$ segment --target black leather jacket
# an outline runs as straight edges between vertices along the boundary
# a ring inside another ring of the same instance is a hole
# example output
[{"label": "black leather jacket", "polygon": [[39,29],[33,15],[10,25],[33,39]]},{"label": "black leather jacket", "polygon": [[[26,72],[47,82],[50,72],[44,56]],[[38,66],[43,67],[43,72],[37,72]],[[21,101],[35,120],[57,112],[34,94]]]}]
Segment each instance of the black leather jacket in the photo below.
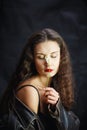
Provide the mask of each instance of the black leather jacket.
[{"label": "black leather jacket", "polygon": [[[0,130],[48,130],[46,129],[45,129],[43,123],[41,121],[39,116],[27,108],[21,101],[16,98],[15,101],[15,105],[13,105],[11,104],[13,109],[9,111],[9,115],[4,115],[2,119],[0,121]],[[54,112],[52,112],[49,105],[49,113],[50,117],[54,120],[56,126],[56,130],[79,130],[80,121],[79,120],[77,116],[72,112],[71,111],[67,112],[62,105],[60,101],[56,106],[56,111]]]}]

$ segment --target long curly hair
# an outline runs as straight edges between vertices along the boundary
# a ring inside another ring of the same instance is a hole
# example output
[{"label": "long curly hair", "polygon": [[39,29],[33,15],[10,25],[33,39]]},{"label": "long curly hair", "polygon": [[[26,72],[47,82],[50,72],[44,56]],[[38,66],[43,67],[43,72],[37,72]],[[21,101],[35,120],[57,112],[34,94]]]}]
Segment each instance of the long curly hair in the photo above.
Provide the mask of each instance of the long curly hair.
[{"label": "long curly hair", "polygon": [[12,101],[14,98],[13,94],[17,87],[20,83],[37,74],[37,70],[36,70],[33,57],[34,57],[34,50],[35,46],[39,43],[44,42],[47,40],[49,40],[56,41],[60,47],[60,63],[58,73],[54,76],[51,84],[53,85],[53,86],[60,94],[61,101],[64,107],[68,110],[70,109],[74,101],[73,80],[74,82],[73,78],[72,69],[70,58],[69,52],[67,46],[64,41],[62,37],[55,31],[52,29],[46,28],[44,29],[39,31],[33,34],[32,35],[28,40],[27,44],[25,46],[21,55],[20,60],[16,69],[16,70],[13,75],[11,79],[10,83],[9,83],[5,93],[4,94],[4,98],[3,96],[2,103],[4,99],[4,103],[5,101],[3,108],[9,107],[9,103],[11,99]]}]

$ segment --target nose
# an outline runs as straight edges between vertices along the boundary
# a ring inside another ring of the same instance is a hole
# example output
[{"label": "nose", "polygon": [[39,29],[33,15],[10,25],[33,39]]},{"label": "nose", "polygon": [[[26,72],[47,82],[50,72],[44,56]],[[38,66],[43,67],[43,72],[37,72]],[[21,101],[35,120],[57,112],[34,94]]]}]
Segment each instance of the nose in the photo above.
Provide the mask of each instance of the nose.
[{"label": "nose", "polygon": [[45,60],[46,64],[49,65],[50,65],[50,57],[47,57],[46,55]]}]

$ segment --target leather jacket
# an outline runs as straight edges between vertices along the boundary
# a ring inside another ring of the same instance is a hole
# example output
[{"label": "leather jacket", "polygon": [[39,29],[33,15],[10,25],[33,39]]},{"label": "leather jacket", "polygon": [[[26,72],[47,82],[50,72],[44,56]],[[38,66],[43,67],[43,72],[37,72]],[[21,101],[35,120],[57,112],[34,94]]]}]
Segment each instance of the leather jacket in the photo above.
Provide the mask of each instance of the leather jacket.
[{"label": "leather jacket", "polygon": [[[0,130],[47,130],[44,127],[43,123],[41,121],[39,116],[33,112],[28,108],[19,100],[16,97],[15,100],[15,105],[11,104],[13,109],[9,110],[9,114],[8,115],[4,115],[2,119],[0,121]],[[66,111],[62,105],[60,101],[58,102],[60,103],[56,104],[56,109],[54,113],[50,108],[50,105],[49,108],[49,113],[50,117],[52,117],[55,122],[56,128],[56,130],[79,130],[79,128],[80,122],[78,118],[74,113],[70,111]]]}]

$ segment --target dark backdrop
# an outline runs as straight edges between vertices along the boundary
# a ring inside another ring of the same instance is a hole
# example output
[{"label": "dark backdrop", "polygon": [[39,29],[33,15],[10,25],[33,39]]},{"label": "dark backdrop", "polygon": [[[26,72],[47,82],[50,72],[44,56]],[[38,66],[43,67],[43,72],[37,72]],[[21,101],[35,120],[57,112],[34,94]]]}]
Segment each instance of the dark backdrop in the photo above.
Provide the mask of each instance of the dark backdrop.
[{"label": "dark backdrop", "polygon": [[86,80],[87,74],[87,68],[86,70],[87,64],[87,43],[86,45],[87,39],[87,6],[84,0],[75,0],[26,0],[0,0],[0,94],[1,96],[4,91],[6,87],[15,68],[18,61],[23,47],[26,42],[28,37],[35,31],[41,29],[45,27],[53,28],[61,34],[65,40],[69,48],[71,56],[73,68],[74,76],[75,74],[76,87],[76,91],[77,95],[76,96],[76,100],[77,104],[75,110],[74,110],[79,117],[81,122],[80,129],[80,130],[84,130],[87,122],[87,118],[86,114],[87,110],[87,102],[86,104],[87,97],[86,92],[87,94],[87,78]]}]

